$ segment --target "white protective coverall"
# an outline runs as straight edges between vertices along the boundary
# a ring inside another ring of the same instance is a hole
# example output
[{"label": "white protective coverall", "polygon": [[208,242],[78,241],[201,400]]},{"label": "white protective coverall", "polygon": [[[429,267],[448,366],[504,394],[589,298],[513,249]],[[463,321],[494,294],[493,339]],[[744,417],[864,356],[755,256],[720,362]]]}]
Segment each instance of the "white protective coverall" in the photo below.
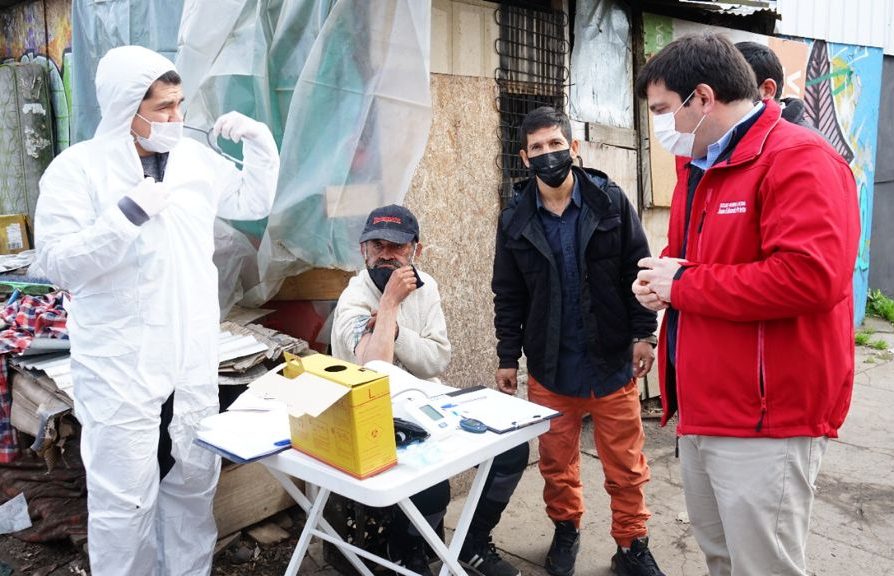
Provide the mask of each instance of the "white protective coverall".
[{"label": "white protective coverall", "polygon": [[[165,72],[176,69],[171,61],[145,48],[130,46],[110,50],[97,65],[96,84],[102,119],[93,138],[66,149],[51,163],[41,180],[35,221],[36,259],[33,269],[72,293],[69,320],[76,414],[82,425],[81,453],[87,471],[89,551],[92,575],[209,575],[217,532],[212,514],[212,502],[220,467],[219,458],[192,443],[198,420],[218,410],[217,382],[219,317],[217,271],[212,262],[214,217],[251,220],[269,215],[278,176],[279,160],[272,134],[264,127],[262,137],[244,140],[245,169],[241,171],[205,146],[183,138],[169,154],[163,182],[171,191],[172,204],[140,226],[134,225],[116,204],[143,180],[143,170],[130,131],[131,122],[149,86]],[[157,456],[161,405],[174,391],[174,416],[170,427],[175,465],[160,483]]]}]

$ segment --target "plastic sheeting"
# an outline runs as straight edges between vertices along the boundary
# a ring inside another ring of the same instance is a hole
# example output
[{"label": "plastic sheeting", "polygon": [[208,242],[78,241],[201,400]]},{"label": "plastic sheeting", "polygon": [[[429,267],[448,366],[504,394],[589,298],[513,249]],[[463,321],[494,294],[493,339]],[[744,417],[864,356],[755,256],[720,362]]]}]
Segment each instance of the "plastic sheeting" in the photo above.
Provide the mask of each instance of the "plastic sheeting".
[{"label": "plastic sheeting", "polygon": [[176,52],[176,44],[183,0],[72,0],[72,59],[76,72],[72,78],[72,123],[71,144],[91,138],[100,119],[100,112],[95,93],[95,73],[98,61],[110,49],[118,46],[134,44],[152,49],[173,60]]},{"label": "plastic sheeting", "polygon": [[257,259],[257,250],[245,234],[235,229],[223,220],[218,218],[215,222],[214,229],[215,251],[213,257],[213,261],[218,270],[218,291],[220,307],[220,318],[222,322],[228,315],[233,306],[243,298],[245,291],[258,285],[260,281],[258,274]]},{"label": "plastic sheeting", "polygon": [[187,108],[187,123],[209,129],[220,114],[234,109],[269,125],[278,143],[282,142],[283,131],[292,94],[300,73],[335,0],[185,0],[179,36],[179,49],[176,64],[183,78],[183,87]]},{"label": "plastic sheeting", "polygon": [[[187,124],[208,130],[219,115],[234,109],[269,125],[281,147],[281,172],[274,209],[267,222],[232,222],[234,227],[261,241],[258,262],[261,284],[249,290],[253,277],[245,265],[245,243],[230,230],[217,229],[218,253],[237,249],[240,261],[221,270],[222,277],[232,278],[238,269],[238,283],[221,285],[221,308],[228,308],[241,292],[251,292],[242,303],[258,305],[273,296],[284,278],[315,266],[355,270],[363,266],[357,239],[370,209],[387,203],[401,203],[426,146],[431,120],[431,100],[429,82],[431,3],[407,0],[73,0],[73,52],[76,56],[74,90],[74,142],[91,137],[100,116],[93,87],[96,62],[108,49],[121,44],[141,44],[173,58],[183,80]],[[224,151],[241,157],[240,146],[221,141]]]},{"label": "plastic sheeting", "polygon": [[[229,0],[211,3],[206,0],[187,0],[184,8],[177,65],[184,79],[188,124],[207,128],[220,113],[233,108],[269,124],[281,146],[280,180],[273,212],[267,221],[258,258],[262,283],[243,303],[259,305],[274,294],[285,277],[315,266],[358,270],[362,265],[358,247],[359,235],[369,210],[386,203],[401,203],[426,145],[431,119],[431,101],[429,88],[430,4],[408,0],[338,0]],[[252,227],[237,223],[238,228],[251,232]]]},{"label": "plastic sheeting", "polygon": [[363,264],[357,243],[367,215],[375,207],[391,203],[401,203],[426,146],[431,120],[431,100],[429,84],[430,3],[410,0],[354,1],[342,0],[336,4],[313,46],[292,97],[282,146],[279,190],[258,257],[264,288],[258,299],[263,300],[277,288],[279,280],[308,266],[359,269]]},{"label": "plastic sheeting", "polygon": [[573,48],[571,70],[570,109],[571,117],[577,120],[625,128],[634,128],[632,87],[633,83],[631,37],[629,18],[623,4],[615,0],[578,0],[575,21],[575,44]]}]

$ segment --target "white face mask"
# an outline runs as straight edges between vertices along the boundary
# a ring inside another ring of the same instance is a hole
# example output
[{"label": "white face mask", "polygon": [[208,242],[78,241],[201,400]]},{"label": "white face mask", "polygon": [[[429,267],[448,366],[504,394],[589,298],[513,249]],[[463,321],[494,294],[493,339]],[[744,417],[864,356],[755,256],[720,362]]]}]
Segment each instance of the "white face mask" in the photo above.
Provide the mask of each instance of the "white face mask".
[{"label": "white face mask", "polygon": [[688,157],[692,157],[693,151],[695,133],[708,115],[703,115],[701,119],[691,133],[681,133],[676,130],[675,119],[676,112],[679,112],[694,94],[694,90],[674,112],[653,115],[653,129],[660,144],[669,152],[677,156]]},{"label": "white face mask", "polygon": [[150,125],[150,133],[148,139],[134,133],[136,142],[145,150],[157,153],[166,153],[173,149],[181,139],[183,130],[183,122],[156,122],[150,121],[139,114],[135,114]]}]

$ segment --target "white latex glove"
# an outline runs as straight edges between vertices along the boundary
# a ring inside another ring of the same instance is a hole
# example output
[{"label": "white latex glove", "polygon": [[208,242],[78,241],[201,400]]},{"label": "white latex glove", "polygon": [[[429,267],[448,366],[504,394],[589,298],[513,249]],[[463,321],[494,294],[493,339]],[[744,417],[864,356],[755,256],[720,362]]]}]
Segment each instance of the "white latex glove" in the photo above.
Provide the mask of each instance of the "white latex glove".
[{"label": "white latex glove", "polygon": [[216,139],[219,135],[238,144],[244,138],[247,140],[258,140],[271,133],[265,125],[250,118],[236,111],[232,111],[221,116],[216,121],[212,130],[212,137]]},{"label": "white latex glove", "polygon": [[155,216],[170,204],[171,200],[171,193],[167,186],[162,183],[157,182],[151,177],[146,177],[143,181],[138,184],[128,195],[132,201],[138,205],[146,214],[150,218]]}]

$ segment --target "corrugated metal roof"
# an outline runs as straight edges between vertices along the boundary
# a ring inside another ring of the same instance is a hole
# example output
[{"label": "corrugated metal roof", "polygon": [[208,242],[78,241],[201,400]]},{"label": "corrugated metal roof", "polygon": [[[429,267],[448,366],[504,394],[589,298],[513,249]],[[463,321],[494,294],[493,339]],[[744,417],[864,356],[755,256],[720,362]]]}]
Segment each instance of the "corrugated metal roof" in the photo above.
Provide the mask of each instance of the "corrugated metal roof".
[{"label": "corrugated metal roof", "polygon": [[70,372],[70,357],[68,353],[63,354],[49,354],[33,356],[10,357],[10,361],[13,365],[33,370],[42,371],[50,378],[52,379],[58,388],[73,400],[73,383]]},{"label": "corrugated metal roof", "polygon": [[[10,361],[13,365],[33,370],[42,371],[53,380],[59,389],[73,399],[73,384],[71,374],[70,354],[45,354],[33,356],[21,356],[11,357]],[[235,358],[239,358],[267,350],[267,345],[261,343],[254,337],[250,335],[235,335],[227,331],[220,331],[219,336],[219,362],[224,362]]]},{"label": "corrugated metal roof", "polygon": [[883,47],[885,54],[894,55],[894,3],[889,0],[778,0],[777,10],[781,18],[777,23],[777,30],[779,34],[805,38],[818,39],[839,43],[866,46]]},{"label": "corrugated metal roof", "polygon": [[703,9],[728,14],[739,16],[748,16],[760,12],[777,13],[776,0],[747,0],[740,2],[733,3],[727,2],[719,2],[712,0],[680,0],[681,3],[690,4],[694,4]]},{"label": "corrugated metal roof", "polygon": [[232,334],[229,332],[221,332],[219,340],[219,362],[225,362],[225,361],[267,351],[267,346],[259,342],[252,335],[244,335]]}]

